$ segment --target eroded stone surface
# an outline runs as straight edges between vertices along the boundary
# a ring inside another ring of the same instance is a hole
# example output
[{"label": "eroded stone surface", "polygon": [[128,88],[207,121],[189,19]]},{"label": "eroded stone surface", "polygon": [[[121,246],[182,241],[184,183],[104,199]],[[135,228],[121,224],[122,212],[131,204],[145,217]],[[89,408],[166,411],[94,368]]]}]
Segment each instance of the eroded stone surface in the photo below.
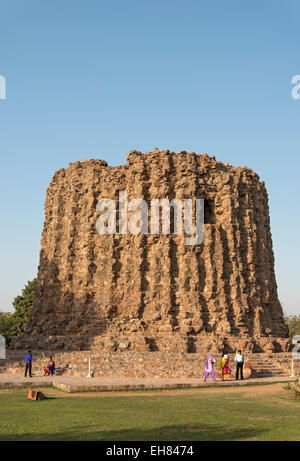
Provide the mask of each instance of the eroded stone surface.
[{"label": "eroded stone surface", "polygon": [[[15,338],[12,346],[16,348],[27,346],[43,349],[94,349],[107,351],[154,350],[189,352],[234,350],[238,347],[254,352],[287,350],[289,346],[287,328],[284,324],[281,307],[277,296],[267,194],[265,186],[256,173],[246,167],[235,167],[219,162],[212,156],[181,152],[177,154],[166,151],[156,151],[143,154],[132,150],[128,155],[126,165],[110,168],[104,160],[85,160],[71,163],[68,168],[56,172],[48,188],[45,206],[45,219],[39,265],[36,299],[30,317],[26,338]],[[96,223],[99,213],[95,208],[99,199],[106,198],[117,200],[119,191],[127,191],[128,199],[143,198],[148,202],[152,198],[205,198],[204,244],[191,246],[185,245],[185,235],[166,235],[99,235],[96,230]]]}]

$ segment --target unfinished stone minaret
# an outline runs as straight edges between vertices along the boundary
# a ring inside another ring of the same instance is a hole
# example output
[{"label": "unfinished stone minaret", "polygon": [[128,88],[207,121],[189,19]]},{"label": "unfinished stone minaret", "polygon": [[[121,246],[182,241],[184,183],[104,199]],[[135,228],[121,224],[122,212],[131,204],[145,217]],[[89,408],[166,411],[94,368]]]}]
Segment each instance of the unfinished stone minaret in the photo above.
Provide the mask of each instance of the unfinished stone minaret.
[{"label": "unfinished stone minaret", "polygon": [[[126,165],[110,168],[104,160],[84,160],[73,163],[55,173],[47,192],[36,297],[30,316],[26,338],[15,340],[15,346],[26,343],[42,348],[66,349],[151,350],[193,351],[234,349],[238,346],[255,352],[287,350],[287,329],[283,321],[282,310],[277,296],[267,194],[264,184],[252,170],[246,167],[234,167],[218,161],[212,156],[183,152],[156,151],[143,154],[133,151],[128,154]],[[96,225],[99,215],[96,206],[100,198],[117,199],[120,191],[127,191],[128,200],[141,197],[147,201],[164,198],[173,199],[204,198],[204,242],[199,245],[186,245],[184,235],[170,234],[126,234],[102,235],[97,232]]]}]

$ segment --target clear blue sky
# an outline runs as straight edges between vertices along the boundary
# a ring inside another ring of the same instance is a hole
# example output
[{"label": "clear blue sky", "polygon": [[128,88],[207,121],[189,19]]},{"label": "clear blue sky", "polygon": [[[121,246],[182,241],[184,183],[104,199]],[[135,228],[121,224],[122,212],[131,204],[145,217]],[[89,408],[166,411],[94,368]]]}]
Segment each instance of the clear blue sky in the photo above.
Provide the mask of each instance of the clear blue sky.
[{"label": "clear blue sky", "polygon": [[0,100],[1,201],[1,274],[0,311],[12,310],[11,300],[37,272],[45,191],[55,171],[73,161],[90,157],[103,158],[111,165],[123,164],[129,149],[151,150],[155,147],[214,154],[217,159],[236,165],[247,165],[257,172],[266,183],[270,199],[271,222],[279,296],[287,313],[300,315],[299,276],[299,189],[300,101],[291,98],[291,78],[300,72],[300,4],[298,0],[253,0],[249,2],[237,0],[207,2],[202,0],[116,0],[112,1],[92,0],[18,0],[0,0],[0,74],[5,76],[7,84],[7,100]]}]

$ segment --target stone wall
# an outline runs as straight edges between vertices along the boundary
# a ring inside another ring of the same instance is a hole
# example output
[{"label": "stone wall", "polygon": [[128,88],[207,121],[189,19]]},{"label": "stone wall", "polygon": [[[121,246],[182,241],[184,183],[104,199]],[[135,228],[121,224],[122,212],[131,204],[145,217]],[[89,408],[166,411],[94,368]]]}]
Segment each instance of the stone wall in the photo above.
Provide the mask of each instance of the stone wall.
[{"label": "stone wall", "polygon": [[[232,351],[238,347],[255,352],[288,350],[287,329],[283,322],[282,310],[277,296],[267,194],[264,184],[252,170],[246,167],[234,167],[218,161],[212,156],[183,152],[156,151],[143,154],[132,150],[125,165],[110,168],[104,160],[86,160],[71,163],[68,168],[56,172],[47,191],[45,206],[45,218],[38,275],[36,299],[32,309],[25,338],[15,338],[11,347],[18,348],[29,347],[41,349],[66,350],[91,349],[115,352],[127,350],[139,351],[196,352],[205,350]],[[130,234],[100,235],[96,230],[96,223],[99,216],[96,206],[100,198],[118,199],[119,191],[127,191],[128,200],[141,197],[148,201],[153,198],[183,199],[190,198],[203,198],[205,202],[204,242],[200,245],[186,245],[185,236],[174,234]]]},{"label": "stone wall", "polygon": [[[115,377],[158,378],[203,378],[205,354],[201,353],[193,353],[187,354],[180,352],[143,352],[137,353],[132,351],[108,353],[100,353],[96,351],[75,351],[71,352],[57,351],[38,351],[33,351],[33,372],[35,376],[41,375],[49,359],[52,355],[58,368],[58,374],[63,374],[69,376],[86,376],[88,372],[88,360],[91,356],[91,366],[94,376]],[[291,371],[291,353],[261,353],[249,354],[245,353],[245,359],[248,364],[248,368],[245,372],[246,377],[257,377],[260,371],[265,370],[270,371],[271,375],[276,376],[282,375],[289,376]],[[7,361],[0,361],[0,372],[12,373],[22,375],[24,371],[24,357],[26,350],[8,351]],[[295,374],[299,377],[300,367],[300,360],[296,360],[294,364]],[[221,356],[217,354],[216,359],[215,370],[220,378],[219,365]],[[234,355],[229,354],[233,378],[235,372]]]}]

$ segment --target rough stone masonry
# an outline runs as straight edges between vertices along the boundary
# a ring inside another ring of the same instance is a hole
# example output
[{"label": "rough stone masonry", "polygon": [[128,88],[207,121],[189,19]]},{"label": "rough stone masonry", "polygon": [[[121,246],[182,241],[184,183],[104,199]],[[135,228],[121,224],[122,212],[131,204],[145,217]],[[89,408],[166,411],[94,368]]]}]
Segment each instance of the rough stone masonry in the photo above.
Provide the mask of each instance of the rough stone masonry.
[{"label": "rough stone masonry", "polygon": [[[214,156],[185,152],[155,151],[144,154],[136,151],[129,152],[126,165],[114,167],[99,159],[78,161],[56,172],[47,191],[36,297],[30,316],[26,337],[13,339],[13,348],[30,347],[35,349],[54,350],[152,351],[177,352],[232,351],[239,347],[252,352],[287,351],[289,347],[288,331],[283,321],[282,309],[277,296],[267,194],[264,182],[260,181],[259,176],[247,167],[234,167],[216,160]],[[126,191],[128,199],[143,198],[148,201],[152,198],[204,198],[204,242],[200,245],[185,245],[185,235],[169,234],[128,234],[100,235],[95,228],[99,213],[95,207],[101,198],[118,199],[119,191]]]}]

